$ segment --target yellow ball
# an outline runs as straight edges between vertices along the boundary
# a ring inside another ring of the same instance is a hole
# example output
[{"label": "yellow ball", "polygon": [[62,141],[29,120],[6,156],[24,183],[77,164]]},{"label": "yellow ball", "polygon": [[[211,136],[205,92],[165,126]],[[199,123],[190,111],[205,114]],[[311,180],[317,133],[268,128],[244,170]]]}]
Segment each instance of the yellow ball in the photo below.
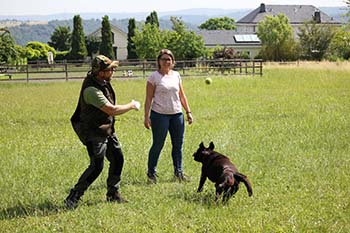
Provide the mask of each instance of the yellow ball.
[{"label": "yellow ball", "polygon": [[209,85],[210,84],[212,83],[212,79],[210,78],[206,78],[205,81],[205,83]]}]

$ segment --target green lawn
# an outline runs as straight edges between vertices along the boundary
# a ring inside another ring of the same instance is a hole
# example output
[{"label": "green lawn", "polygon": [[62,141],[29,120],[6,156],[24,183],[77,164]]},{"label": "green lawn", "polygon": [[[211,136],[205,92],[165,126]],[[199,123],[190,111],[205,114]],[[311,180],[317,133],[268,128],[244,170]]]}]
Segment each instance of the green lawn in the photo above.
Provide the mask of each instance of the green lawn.
[{"label": "green lawn", "polygon": [[[69,119],[75,108],[82,81],[30,83],[0,83],[0,154],[1,158],[0,173],[0,232],[312,232],[350,232],[350,70],[294,68],[266,68],[262,77],[228,76],[212,76],[213,84],[207,85],[203,82],[207,76],[193,78],[185,77],[183,82],[195,121],[191,126],[186,126],[184,150],[184,168],[191,181],[187,183],[172,182],[172,168],[170,139],[166,142],[158,166],[159,184],[149,186],[146,181],[147,156],[151,141],[151,131],[143,128],[143,111],[133,111],[118,117],[116,129],[124,150],[125,158],[121,192],[131,202],[127,204],[111,204],[105,202],[105,187],[108,164],[107,160],[103,173],[88,190],[78,208],[74,210],[66,210],[62,202],[88,164],[88,157],[84,147],[80,144],[70,125]],[[254,195],[249,198],[244,185],[227,205],[214,204],[214,185],[207,180],[203,193],[197,193],[201,165],[193,160],[192,155],[202,140],[207,146],[211,140],[215,142],[216,150],[229,156],[241,172],[248,176],[253,186]],[[119,103],[125,103],[133,99],[144,101],[145,91],[145,79],[113,80]]]}]

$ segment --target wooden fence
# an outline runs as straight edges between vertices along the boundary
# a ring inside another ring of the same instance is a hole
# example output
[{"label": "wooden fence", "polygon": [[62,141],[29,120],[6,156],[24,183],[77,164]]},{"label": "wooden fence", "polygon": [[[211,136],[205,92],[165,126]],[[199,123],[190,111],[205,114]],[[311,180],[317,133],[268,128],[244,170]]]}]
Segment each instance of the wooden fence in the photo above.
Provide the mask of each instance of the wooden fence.
[{"label": "wooden fence", "polygon": [[[59,79],[67,81],[71,79],[81,79],[85,77],[87,72],[91,69],[91,64],[88,62],[57,62],[53,64],[48,64],[47,61],[37,61],[37,62],[25,65],[16,65],[0,64],[0,80],[24,80],[28,81],[33,80],[54,80]],[[221,60],[185,60],[176,62],[175,70],[179,71],[182,76],[195,76],[218,75],[257,75],[262,76],[263,70],[262,60],[240,59],[223,59]],[[147,78],[153,71],[157,69],[156,61],[126,61],[120,61],[120,65],[114,73],[114,77],[119,78]]]}]

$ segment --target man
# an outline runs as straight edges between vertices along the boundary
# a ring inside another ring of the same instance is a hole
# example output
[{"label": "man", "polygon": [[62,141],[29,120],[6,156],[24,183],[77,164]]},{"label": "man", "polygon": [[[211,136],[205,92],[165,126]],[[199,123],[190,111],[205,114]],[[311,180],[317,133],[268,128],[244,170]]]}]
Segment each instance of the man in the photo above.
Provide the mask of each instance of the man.
[{"label": "man", "polygon": [[71,208],[75,208],[82,195],[101,173],[103,168],[104,157],[106,156],[110,163],[107,181],[107,201],[120,203],[127,202],[120,194],[119,190],[124,159],[120,144],[115,132],[114,126],[115,120],[114,116],[122,114],[134,109],[139,110],[140,106],[140,102],[132,100],[129,104],[121,105],[117,105],[114,91],[110,83],[114,70],[118,65],[119,61],[112,61],[104,55],[98,55],[92,62],[92,68],[88,73],[82,85],[78,105],[71,119],[72,126],[82,142],[86,146],[90,159],[90,163],[88,167],[83,173],[74,187],[64,202],[67,207]]}]

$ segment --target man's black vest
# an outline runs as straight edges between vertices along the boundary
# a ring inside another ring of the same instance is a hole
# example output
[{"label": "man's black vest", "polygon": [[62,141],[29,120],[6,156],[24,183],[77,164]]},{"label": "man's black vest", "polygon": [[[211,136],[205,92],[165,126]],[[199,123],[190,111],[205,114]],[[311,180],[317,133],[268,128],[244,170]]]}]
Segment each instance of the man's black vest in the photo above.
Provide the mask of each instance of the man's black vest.
[{"label": "man's black vest", "polygon": [[110,116],[92,105],[88,104],[84,101],[83,94],[84,90],[88,87],[94,87],[102,91],[105,97],[113,104],[115,104],[115,94],[111,85],[109,82],[102,83],[97,81],[95,77],[89,73],[83,82],[77,107],[72,117],[71,116],[71,121],[73,128],[84,145],[87,141],[95,139],[102,139],[102,140],[106,138],[114,133],[114,124],[115,120],[113,116]]}]

